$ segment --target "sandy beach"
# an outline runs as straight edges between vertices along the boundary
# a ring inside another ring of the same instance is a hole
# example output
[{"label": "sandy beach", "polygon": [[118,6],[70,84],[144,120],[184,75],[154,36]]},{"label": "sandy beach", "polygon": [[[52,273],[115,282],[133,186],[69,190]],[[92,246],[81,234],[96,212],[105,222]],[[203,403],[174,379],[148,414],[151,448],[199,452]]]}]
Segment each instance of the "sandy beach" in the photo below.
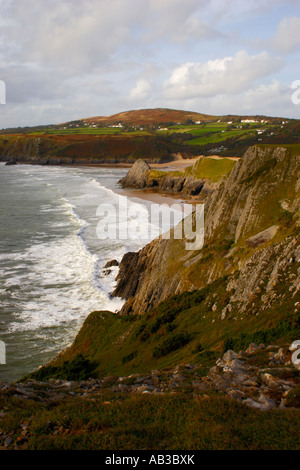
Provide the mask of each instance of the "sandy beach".
[{"label": "sandy beach", "polygon": [[166,204],[170,206],[174,204],[192,204],[197,202],[194,197],[183,197],[180,195],[160,192],[153,190],[149,189],[145,190],[137,189],[124,189],[120,188],[119,190],[115,190],[115,192],[121,195],[129,198],[149,201],[158,204]]},{"label": "sandy beach", "polygon": [[150,164],[150,167],[154,169],[174,169],[179,170],[194,165],[196,161],[201,157],[199,156],[195,157],[191,159],[185,159],[180,156],[176,156],[178,157],[172,161],[164,163],[158,163]]}]

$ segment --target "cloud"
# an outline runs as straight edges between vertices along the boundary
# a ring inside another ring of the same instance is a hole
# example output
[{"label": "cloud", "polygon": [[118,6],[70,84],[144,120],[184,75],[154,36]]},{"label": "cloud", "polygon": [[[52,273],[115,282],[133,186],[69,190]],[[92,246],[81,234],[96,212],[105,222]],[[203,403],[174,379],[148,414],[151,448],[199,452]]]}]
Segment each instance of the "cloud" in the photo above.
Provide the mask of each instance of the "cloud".
[{"label": "cloud", "polygon": [[67,75],[78,73],[83,73],[110,60],[110,56],[121,46],[131,41],[130,25],[136,20],[136,16],[139,9],[137,0],[133,1],[135,12],[120,0],[110,0],[109,2],[101,0],[75,1],[66,0],[62,1],[54,0],[50,2],[31,0],[24,1],[20,0],[12,0],[8,18],[14,18],[14,22],[6,28],[6,43],[14,43],[19,46],[11,55],[11,59],[20,62],[34,62],[45,67],[58,67]]},{"label": "cloud", "polygon": [[277,51],[284,53],[289,53],[294,51],[299,50],[300,44],[300,17],[288,17],[283,19],[279,24],[275,35],[271,38],[270,43],[273,48]]},{"label": "cloud", "polygon": [[178,43],[184,43],[190,40],[200,39],[201,40],[216,39],[225,36],[221,32],[217,30],[210,20],[204,21],[201,17],[202,11],[210,2],[203,0],[172,0],[149,0],[148,9],[144,24],[146,27],[145,37],[149,40],[163,40],[167,38],[167,40]]},{"label": "cloud", "polygon": [[143,100],[147,99],[150,95],[152,88],[150,84],[147,80],[143,79],[139,79],[137,82],[135,87],[130,91],[129,98],[133,100]]},{"label": "cloud", "polygon": [[216,21],[222,20],[232,23],[240,19],[246,20],[252,17],[261,16],[265,14],[269,14],[278,7],[282,6],[286,8],[289,6],[295,6],[295,0],[249,0],[245,1],[237,0],[211,0],[207,2],[207,10],[211,16],[213,16]]},{"label": "cloud", "polygon": [[164,92],[166,97],[172,99],[177,98],[186,99],[195,98],[199,96],[206,97],[212,96],[224,93],[229,94],[238,93],[249,88],[256,79],[268,76],[271,73],[279,69],[283,64],[281,59],[272,57],[266,52],[251,56],[245,51],[239,51],[233,56],[225,57],[220,59],[210,60],[203,64],[201,63],[189,62],[178,67],[174,70],[171,76],[164,84]]},{"label": "cloud", "polygon": [[[137,106],[161,107],[184,106],[196,110],[197,106],[209,105],[207,101],[225,103],[250,90],[254,90],[269,77],[276,79],[285,55],[299,49],[299,6],[295,0],[227,0],[88,0],[0,0],[0,79],[5,81],[7,92],[7,104],[1,108],[0,127],[23,124],[33,125],[50,122],[59,122],[96,114],[106,115]],[[295,65],[287,62],[284,72],[285,79],[291,82],[295,79]],[[282,54],[283,58],[272,57],[262,50],[275,51]],[[237,40],[242,41],[244,51],[235,52]],[[275,22],[280,22],[276,32],[269,30]],[[268,95],[268,88],[261,88],[261,93]],[[244,39],[255,35],[256,41]],[[271,37],[269,41],[264,40],[266,36]]]},{"label": "cloud", "polygon": [[262,115],[286,117],[288,116],[298,118],[299,114],[299,106],[293,105],[291,98],[292,92],[291,88],[276,79],[272,79],[270,82],[256,85],[242,92],[233,94],[228,94],[224,93],[208,97],[200,96],[196,98],[186,99],[174,99],[171,104],[178,109],[194,110],[195,111],[213,115],[225,115],[229,114],[246,115]]}]

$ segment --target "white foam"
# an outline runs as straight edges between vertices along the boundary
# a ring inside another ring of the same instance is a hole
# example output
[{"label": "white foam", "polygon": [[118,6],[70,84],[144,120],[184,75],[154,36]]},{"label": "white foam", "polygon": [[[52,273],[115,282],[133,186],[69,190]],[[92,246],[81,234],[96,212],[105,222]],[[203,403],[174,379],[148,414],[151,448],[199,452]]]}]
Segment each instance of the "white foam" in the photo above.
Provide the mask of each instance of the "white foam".
[{"label": "white foam", "polygon": [[31,289],[31,296],[33,300],[28,300],[24,305],[21,313],[15,313],[16,320],[10,324],[10,331],[16,331],[37,330],[41,328],[57,326],[63,324],[82,321],[91,311],[106,309],[115,310],[121,308],[124,302],[119,299],[111,300],[106,292],[100,290],[95,281],[95,267],[98,261],[98,257],[89,253],[79,237],[75,234],[58,241],[33,245],[22,255],[23,259],[27,259],[34,263],[34,269],[27,275],[18,275],[6,280],[5,287],[12,286],[21,286],[25,290]]}]

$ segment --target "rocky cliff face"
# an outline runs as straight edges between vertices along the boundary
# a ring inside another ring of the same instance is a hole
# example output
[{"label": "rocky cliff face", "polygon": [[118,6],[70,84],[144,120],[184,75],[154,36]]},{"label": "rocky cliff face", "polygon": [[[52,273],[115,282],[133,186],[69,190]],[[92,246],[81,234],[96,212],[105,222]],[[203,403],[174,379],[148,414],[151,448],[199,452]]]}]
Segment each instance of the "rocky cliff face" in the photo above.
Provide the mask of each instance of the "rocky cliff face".
[{"label": "rocky cliff face", "polygon": [[125,177],[121,180],[121,183],[123,187],[134,188],[142,188],[146,187],[147,177],[147,175],[150,170],[150,166],[143,160],[139,159],[140,160],[136,161]]},{"label": "rocky cliff face", "polygon": [[178,149],[174,143],[166,141],[160,137],[152,136],[110,135],[87,135],[75,134],[71,135],[47,134],[39,136],[26,134],[10,134],[0,136],[0,161],[15,161],[21,163],[28,163],[56,165],[65,164],[87,164],[108,163],[112,164],[121,162],[134,163],[137,159],[141,157],[150,162],[156,163],[167,162],[173,160],[173,155]]},{"label": "rocky cliff face", "polygon": [[292,301],[293,308],[298,309],[300,267],[299,214],[300,200],[299,196],[300,184],[299,180],[300,156],[290,154],[284,148],[266,149],[251,147],[236,165],[229,177],[222,181],[205,205],[205,244],[201,251],[186,251],[185,246],[186,240],[169,240],[157,239],[145,247],[137,254],[127,254],[121,262],[117,288],[113,294],[128,299],[121,312],[142,314],[168,297],[177,293],[201,288],[224,276],[228,295],[226,307],[219,311],[218,301],[214,302],[212,309],[224,319],[235,311],[239,316],[244,313],[256,315],[273,304],[283,305],[285,301]]}]

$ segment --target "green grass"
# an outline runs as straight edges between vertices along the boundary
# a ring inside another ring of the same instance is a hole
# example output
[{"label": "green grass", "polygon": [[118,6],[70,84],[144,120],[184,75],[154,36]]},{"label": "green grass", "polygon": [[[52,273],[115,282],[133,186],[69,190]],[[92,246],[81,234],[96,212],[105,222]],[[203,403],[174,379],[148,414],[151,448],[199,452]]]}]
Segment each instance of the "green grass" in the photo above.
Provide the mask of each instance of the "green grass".
[{"label": "green grass", "polygon": [[300,337],[300,315],[292,317],[291,315],[291,319],[286,319],[278,322],[275,326],[263,329],[253,332],[249,333],[243,332],[239,334],[234,338],[228,337],[224,342],[223,352],[225,352],[229,349],[239,351],[247,348],[250,343],[262,344],[271,344],[277,341],[284,339],[289,342],[292,342],[294,338]]},{"label": "green grass", "polygon": [[[5,409],[6,415],[0,421],[2,431],[10,436],[20,449],[39,450],[159,450],[220,450],[224,449],[263,450],[299,449],[300,410],[278,410],[263,412],[251,409],[235,401],[223,398],[213,393],[202,395],[181,394],[160,396],[123,395],[107,392],[94,400],[66,399],[56,404],[45,405],[28,400],[24,402],[15,398],[0,397],[0,408]],[[25,439],[21,433],[23,422],[27,428]]]},{"label": "green grass", "polygon": [[300,144],[298,143],[294,144],[290,143],[292,144],[279,144],[281,145],[275,144],[260,144],[259,147],[261,147],[263,149],[267,149],[267,148],[271,149],[275,149],[278,147],[282,147],[288,149],[291,156],[296,155],[300,155]]},{"label": "green grass", "polygon": [[201,158],[197,161],[193,167],[189,167],[185,170],[187,174],[199,179],[208,179],[214,182],[218,181],[232,170],[236,163],[236,161],[228,158],[222,158],[216,159],[207,157],[205,158]]},{"label": "green grass", "polygon": [[133,131],[127,131],[122,128],[113,128],[107,127],[99,128],[81,127],[76,128],[58,129],[53,129],[44,131],[40,131],[28,133],[28,135],[33,135],[31,136],[40,135],[82,135],[117,135],[115,134],[122,135],[151,135],[146,131],[137,130]]},{"label": "green grass", "polygon": [[195,139],[190,140],[186,142],[189,145],[203,145],[222,142],[232,138],[240,137],[244,135],[255,135],[256,130],[251,129],[247,129],[249,130],[243,129],[245,130],[234,130],[222,132],[214,132],[207,136],[203,136]]}]

